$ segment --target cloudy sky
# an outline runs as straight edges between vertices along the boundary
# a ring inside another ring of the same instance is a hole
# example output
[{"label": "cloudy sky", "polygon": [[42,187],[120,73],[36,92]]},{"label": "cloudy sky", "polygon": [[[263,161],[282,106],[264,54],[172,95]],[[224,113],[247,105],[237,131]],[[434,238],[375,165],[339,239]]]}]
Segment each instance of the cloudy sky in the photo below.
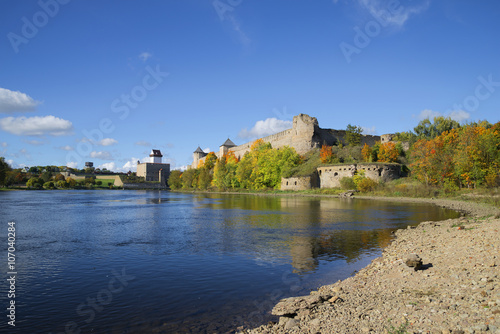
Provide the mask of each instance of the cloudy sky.
[{"label": "cloudy sky", "polygon": [[423,118],[445,115],[463,122],[478,120],[500,121],[500,2],[493,0],[475,2],[463,0],[294,0],[168,0],[120,1],[46,0],[35,1],[1,0],[0,20],[0,154],[14,167],[38,165],[65,165],[82,168],[85,161],[117,171],[135,170],[137,160],[144,161],[152,148],[160,149],[174,169],[190,164],[195,148],[216,150],[229,137],[237,144],[291,127],[293,115],[304,113],[317,117],[321,127],[343,129],[349,124],[362,126],[370,135],[410,130]]}]

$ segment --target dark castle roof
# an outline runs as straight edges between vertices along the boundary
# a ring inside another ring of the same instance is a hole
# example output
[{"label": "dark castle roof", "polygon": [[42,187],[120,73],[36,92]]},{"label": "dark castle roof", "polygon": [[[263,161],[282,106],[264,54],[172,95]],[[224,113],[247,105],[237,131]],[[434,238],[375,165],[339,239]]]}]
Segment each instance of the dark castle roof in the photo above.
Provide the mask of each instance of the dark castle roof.
[{"label": "dark castle roof", "polygon": [[159,150],[157,150],[153,149],[150,155],[150,157],[162,157],[161,151]]},{"label": "dark castle roof", "polygon": [[231,147],[235,147],[236,145],[228,138],[221,146]]},{"label": "dark castle roof", "polygon": [[196,151],[193,152],[195,153],[205,153],[198,145],[198,149],[197,147]]}]

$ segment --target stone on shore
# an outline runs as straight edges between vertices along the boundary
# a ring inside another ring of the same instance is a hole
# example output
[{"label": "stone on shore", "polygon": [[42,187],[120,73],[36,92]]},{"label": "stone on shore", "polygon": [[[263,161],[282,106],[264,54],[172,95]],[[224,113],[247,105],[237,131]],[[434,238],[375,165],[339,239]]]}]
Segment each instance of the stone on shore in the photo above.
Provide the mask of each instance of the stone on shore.
[{"label": "stone on shore", "polygon": [[419,270],[422,266],[423,263],[421,258],[416,254],[411,254],[407,256],[405,262],[408,267],[413,267],[415,271]]}]

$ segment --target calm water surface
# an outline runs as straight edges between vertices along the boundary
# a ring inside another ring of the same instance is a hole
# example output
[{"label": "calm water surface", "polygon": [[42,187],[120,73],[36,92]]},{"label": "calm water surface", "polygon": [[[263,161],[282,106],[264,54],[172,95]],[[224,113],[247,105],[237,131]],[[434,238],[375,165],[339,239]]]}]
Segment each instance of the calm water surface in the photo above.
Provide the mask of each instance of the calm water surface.
[{"label": "calm water surface", "polygon": [[457,217],[457,213],[428,205],[391,203],[380,201],[229,195],[198,195],[151,191],[0,191],[0,241],[2,254],[7,255],[7,222],[16,221],[16,263],[18,272],[16,286],[16,329],[6,325],[7,285],[7,259],[3,256],[0,297],[3,311],[0,332],[19,333],[99,333],[185,333],[228,332],[242,325],[258,325],[271,319],[269,311],[278,300],[292,295],[307,294],[312,289],[347,277],[370,262],[391,240],[391,231],[424,221]]}]

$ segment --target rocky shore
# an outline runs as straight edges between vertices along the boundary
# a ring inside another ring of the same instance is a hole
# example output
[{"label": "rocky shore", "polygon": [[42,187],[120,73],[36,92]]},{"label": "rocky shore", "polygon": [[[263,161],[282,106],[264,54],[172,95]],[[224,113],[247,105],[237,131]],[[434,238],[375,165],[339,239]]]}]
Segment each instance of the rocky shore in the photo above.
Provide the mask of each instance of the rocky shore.
[{"label": "rocky shore", "polygon": [[[394,241],[384,250],[383,255],[352,277],[331,285],[324,286],[306,296],[288,298],[280,301],[271,312],[280,317],[278,323],[271,323],[255,329],[243,329],[242,333],[453,333],[500,333],[500,222],[498,210],[471,203],[435,200],[435,204],[470,213],[467,217],[437,222],[423,222],[416,227],[396,231]],[[421,266],[409,266],[422,259]],[[409,201],[434,201],[410,199]]]}]

